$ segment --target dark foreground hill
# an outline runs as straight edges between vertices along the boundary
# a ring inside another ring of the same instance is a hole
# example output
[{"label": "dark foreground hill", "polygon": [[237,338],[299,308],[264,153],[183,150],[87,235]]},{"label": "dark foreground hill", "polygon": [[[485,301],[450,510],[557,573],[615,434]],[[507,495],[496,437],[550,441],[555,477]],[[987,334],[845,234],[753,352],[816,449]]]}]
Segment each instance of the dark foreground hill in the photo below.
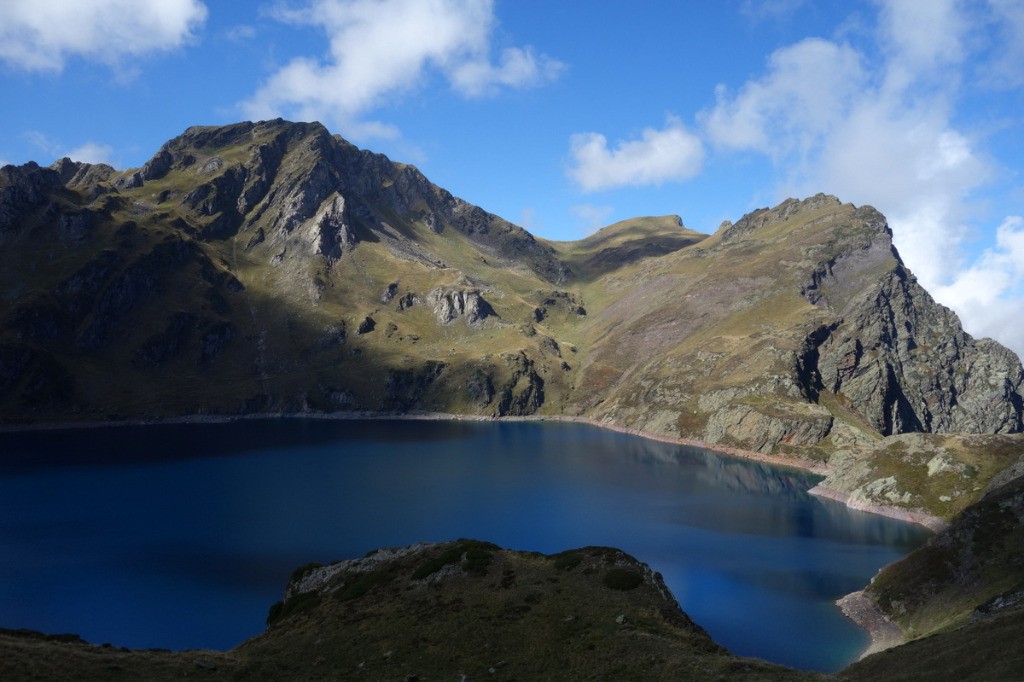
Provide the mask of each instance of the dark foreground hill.
[{"label": "dark foreground hill", "polygon": [[[683,613],[657,573],[619,550],[591,547],[549,555],[504,550],[485,542],[465,540],[376,551],[364,558],[323,566],[309,565],[295,571],[282,601],[270,608],[267,631],[229,651],[135,651],[88,644],[71,635],[0,631],[0,678],[7,680],[233,679],[244,680],[351,679],[389,680],[528,679],[776,680],[828,679],[823,675],[793,670],[729,654]],[[1024,632],[1024,602],[1018,593],[988,602],[965,624],[872,656],[839,673],[840,680],[1024,680],[1024,656],[1018,644]],[[915,571],[921,559],[914,555],[895,567]],[[938,560],[954,560],[954,555],[939,549]]]},{"label": "dark foreground hill", "polygon": [[363,559],[299,569],[288,586],[286,599],[271,609],[267,631],[228,652],[168,652],[119,650],[31,635],[0,634],[0,678],[11,680],[34,679],[90,680],[99,679],[212,679],[279,680],[312,679],[418,680],[664,679],[681,680],[736,679],[817,679],[821,677],[730,655],[682,612],[657,573],[622,552],[606,548],[586,548],[549,556],[504,550],[488,543],[460,541],[379,551]]},{"label": "dark foreground hill", "polygon": [[1024,478],[1016,477],[1006,482],[996,479],[983,499],[960,514],[951,526],[904,559],[883,569],[864,593],[885,619],[897,624],[910,643],[870,657],[843,672],[852,679],[877,680],[945,679],[954,680],[1024,680],[1024,649],[1019,645],[1024,634]]}]

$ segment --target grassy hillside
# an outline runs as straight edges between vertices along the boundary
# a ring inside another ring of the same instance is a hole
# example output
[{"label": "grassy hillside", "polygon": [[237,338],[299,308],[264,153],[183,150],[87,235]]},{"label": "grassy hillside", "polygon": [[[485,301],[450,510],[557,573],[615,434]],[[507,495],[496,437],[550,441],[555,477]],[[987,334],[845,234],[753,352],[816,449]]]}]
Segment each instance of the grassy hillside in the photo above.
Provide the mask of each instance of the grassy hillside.
[{"label": "grassy hillside", "polygon": [[1024,632],[1024,482],[1019,465],[1001,478],[1017,476],[1000,485],[1000,478],[985,497],[959,515],[950,527],[902,560],[883,569],[864,593],[912,642],[869,657],[845,670],[842,678],[870,680],[1024,680],[1024,650],[1019,645]]}]

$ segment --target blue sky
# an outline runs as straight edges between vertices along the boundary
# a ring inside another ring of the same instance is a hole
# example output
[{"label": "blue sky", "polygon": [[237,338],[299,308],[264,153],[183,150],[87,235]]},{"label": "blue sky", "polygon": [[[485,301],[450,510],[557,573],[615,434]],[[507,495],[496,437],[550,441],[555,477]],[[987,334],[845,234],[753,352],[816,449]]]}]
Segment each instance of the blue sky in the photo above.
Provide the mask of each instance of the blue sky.
[{"label": "blue sky", "polygon": [[64,155],[123,168],[140,166],[167,140],[191,125],[270,117],[317,121],[359,145],[416,165],[435,183],[546,238],[576,239],[605,224],[637,215],[680,214],[688,227],[709,232],[755,208],[823,191],[858,204],[872,204],[888,216],[900,253],[931,294],[957,311],[969,333],[993,337],[1024,353],[1024,0],[700,0],[638,0],[632,3],[598,3],[576,0],[6,0],[0,3],[0,163],[51,162]]}]

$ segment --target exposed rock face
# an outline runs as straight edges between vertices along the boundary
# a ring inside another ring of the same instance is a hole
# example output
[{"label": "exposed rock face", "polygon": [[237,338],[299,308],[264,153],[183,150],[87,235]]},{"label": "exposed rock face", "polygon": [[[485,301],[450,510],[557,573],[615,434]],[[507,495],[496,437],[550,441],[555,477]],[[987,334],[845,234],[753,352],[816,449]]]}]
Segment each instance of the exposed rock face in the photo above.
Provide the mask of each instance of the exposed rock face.
[{"label": "exposed rock face", "polygon": [[[976,341],[964,332],[955,313],[936,303],[894,256],[889,231],[882,216],[865,207],[865,219],[878,225],[878,233],[867,242],[828,261],[824,270],[815,272],[804,294],[811,302],[828,307],[839,315],[843,322],[817,345],[817,369],[823,386],[834,393],[843,395],[884,435],[917,431],[935,432],[1008,433],[1022,431],[1021,394],[1024,382],[1020,361],[1011,351],[987,339]],[[872,282],[867,275],[880,269],[889,270]]]},{"label": "exposed rock face", "polygon": [[807,408],[800,413],[788,413],[777,408],[771,411],[760,409],[752,405],[731,404],[712,412],[703,433],[703,439],[711,443],[738,442],[755,451],[767,453],[772,451],[776,445],[783,443],[789,445],[814,445],[826,437],[832,428],[833,417],[826,409],[816,406]]},{"label": "exposed rock face", "polygon": [[[123,174],[113,182],[119,190],[138,189],[175,171],[194,174],[199,185],[178,200],[208,219],[196,226],[203,239],[226,239],[241,229],[260,225],[265,239],[282,246],[308,244],[312,252],[335,262],[369,230],[375,238],[389,240],[398,251],[407,247],[389,223],[388,215],[407,216],[438,233],[449,227],[458,230],[489,255],[512,264],[526,263],[533,272],[552,281],[563,281],[570,273],[549,249],[520,228],[463,201],[430,183],[412,166],[394,164],[384,156],[361,150],[329,133],[319,124],[293,124],[278,120],[255,123],[243,123],[217,128],[194,127],[169,142],[139,171]],[[241,163],[230,164],[216,151],[247,144],[250,158]],[[162,203],[175,201],[173,193],[162,196]]]},{"label": "exposed rock face", "polygon": [[[955,314],[933,301],[901,263],[884,218],[871,207],[846,206],[833,197],[819,195],[802,201],[788,200],[775,208],[759,210],[723,227],[713,237],[665,255],[627,277],[601,279],[588,296],[611,297],[612,302],[587,317],[591,335],[573,410],[636,428],[767,452],[807,452],[816,459],[857,442],[897,433],[1014,433],[1022,431],[1021,399],[1024,371],[1013,353],[989,340],[974,340],[963,331]],[[545,324],[548,314],[538,308],[533,320]]]},{"label": "exposed rock face", "polygon": [[393,370],[389,375],[384,386],[384,400],[381,408],[390,411],[406,411],[415,407],[421,400],[426,392],[440,376],[447,366],[442,362],[428,362],[424,367],[415,369]]},{"label": "exposed rock face", "polygon": [[490,404],[494,397],[495,391],[491,377],[478,367],[471,375],[467,385],[467,392],[470,398],[476,406],[483,408]]},{"label": "exposed rock face", "polygon": [[470,325],[478,324],[488,317],[497,316],[494,310],[478,291],[453,290],[438,288],[428,294],[428,300],[432,305],[438,323],[444,325],[449,324],[459,318],[464,318],[466,323]]},{"label": "exposed rock face", "polygon": [[31,162],[21,166],[5,166],[0,169],[0,242],[26,224],[31,213],[46,205],[50,208],[48,212],[53,213],[56,207],[50,200],[51,195],[63,188],[60,174],[49,169],[43,169]]},{"label": "exposed rock face", "polygon": [[506,355],[502,358],[507,366],[511,371],[511,376],[498,390],[499,400],[497,408],[497,416],[522,416],[536,413],[544,402],[544,381],[535,370],[533,361],[524,354],[520,353],[516,355]]}]

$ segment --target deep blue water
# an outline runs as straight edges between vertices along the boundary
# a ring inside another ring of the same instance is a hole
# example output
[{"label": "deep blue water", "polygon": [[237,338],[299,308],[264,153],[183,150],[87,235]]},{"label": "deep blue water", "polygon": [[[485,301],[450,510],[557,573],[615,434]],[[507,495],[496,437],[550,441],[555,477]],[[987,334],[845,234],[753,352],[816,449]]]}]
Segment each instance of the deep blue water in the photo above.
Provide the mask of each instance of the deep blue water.
[{"label": "deep blue water", "polygon": [[685,610],[730,651],[802,668],[833,671],[852,661],[868,641],[865,634],[842,616],[832,601],[865,585],[879,568],[925,541],[925,530],[805,494],[817,479],[806,474],[576,424],[276,419],[215,424],[114,427],[0,434],[0,627],[76,633],[90,641],[132,647],[229,648],[260,632],[269,606],[280,598],[289,575],[299,565],[361,556],[377,547],[469,537],[488,540],[509,548],[552,552],[588,545],[618,546],[659,570]]}]

